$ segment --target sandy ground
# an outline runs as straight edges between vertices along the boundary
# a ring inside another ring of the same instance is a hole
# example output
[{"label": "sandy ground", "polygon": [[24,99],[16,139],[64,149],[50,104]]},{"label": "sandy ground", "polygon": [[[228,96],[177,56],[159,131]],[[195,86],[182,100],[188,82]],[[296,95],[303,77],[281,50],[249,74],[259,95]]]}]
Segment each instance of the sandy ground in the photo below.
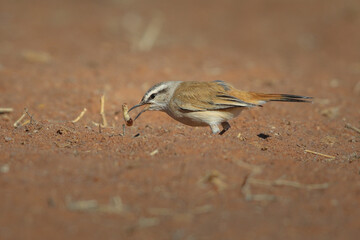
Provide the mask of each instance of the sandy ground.
[{"label": "sandy ground", "polygon": [[[153,1],[127,0],[97,1],[8,1],[0,0],[0,108],[14,108],[13,112],[0,115],[0,239],[283,239],[358,239],[360,232],[360,133],[346,125],[360,128],[360,1],[325,0],[307,1]],[[132,127],[127,127],[123,136],[121,103],[136,104],[148,88],[161,81],[182,80],[212,81],[217,79],[225,80],[240,89],[271,93],[290,93],[315,97],[313,104],[283,103],[269,103],[263,107],[243,112],[241,116],[231,122],[232,128],[222,136],[212,136],[209,128],[193,128],[185,126],[158,112],[145,113]],[[94,124],[102,121],[100,114],[100,97],[105,94],[105,112],[109,127],[100,129]],[[29,112],[16,128],[12,125],[24,112],[25,107]],[[88,111],[77,123],[71,123],[85,107]],[[307,150],[330,155],[334,158],[311,154]],[[265,140],[259,134],[270,135]]]}]

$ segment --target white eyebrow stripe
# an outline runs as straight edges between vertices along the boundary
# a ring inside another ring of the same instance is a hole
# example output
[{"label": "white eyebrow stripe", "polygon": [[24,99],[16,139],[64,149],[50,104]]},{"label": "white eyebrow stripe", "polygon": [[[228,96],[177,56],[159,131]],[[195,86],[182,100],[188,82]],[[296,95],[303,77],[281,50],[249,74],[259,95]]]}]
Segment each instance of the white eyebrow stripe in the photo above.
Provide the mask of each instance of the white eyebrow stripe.
[{"label": "white eyebrow stripe", "polygon": [[145,100],[147,100],[151,94],[156,93],[158,93],[166,89],[167,87],[168,89],[168,86],[164,84],[160,84],[158,85],[153,86],[150,90],[147,90],[149,91],[145,94],[144,99]]}]

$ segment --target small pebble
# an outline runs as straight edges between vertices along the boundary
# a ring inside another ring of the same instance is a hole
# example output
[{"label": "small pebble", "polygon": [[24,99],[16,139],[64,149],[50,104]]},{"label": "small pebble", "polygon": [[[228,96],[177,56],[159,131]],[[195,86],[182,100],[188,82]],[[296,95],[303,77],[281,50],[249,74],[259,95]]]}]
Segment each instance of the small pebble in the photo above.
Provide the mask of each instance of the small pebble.
[{"label": "small pebble", "polygon": [[245,141],[246,140],[245,136],[244,138],[240,132],[237,136],[237,138],[241,141]]},{"label": "small pebble", "polygon": [[12,140],[12,138],[10,137],[5,137],[5,141],[8,142]]}]

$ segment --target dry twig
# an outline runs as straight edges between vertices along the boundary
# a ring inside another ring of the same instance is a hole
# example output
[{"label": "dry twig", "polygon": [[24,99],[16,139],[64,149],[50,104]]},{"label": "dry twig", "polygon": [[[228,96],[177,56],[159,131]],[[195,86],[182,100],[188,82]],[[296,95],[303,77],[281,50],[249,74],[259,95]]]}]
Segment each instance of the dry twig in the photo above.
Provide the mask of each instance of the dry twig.
[{"label": "dry twig", "polygon": [[241,167],[250,170],[250,172],[248,176],[246,176],[242,185],[241,190],[246,200],[251,201],[272,201],[276,199],[276,196],[267,194],[252,194],[250,185],[252,180],[255,175],[262,173],[264,167],[252,165],[242,161],[237,161],[236,163]]},{"label": "dry twig", "polygon": [[97,201],[95,200],[88,200],[72,201],[71,199],[67,199],[66,204],[66,206],[69,210],[74,211],[93,211],[97,209],[99,205]]},{"label": "dry twig", "polygon": [[300,188],[310,190],[314,190],[325,189],[329,187],[329,185],[328,183],[318,184],[303,184],[298,182],[281,179],[278,179],[274,181],[271,181],[259,179],[252,179],[249,181],[253,184],[263,185],[272,186],[287,186],[296,188]]},{"label": "dry twig", "polygon": [[123,212],[124,210],[124,206],[122,202],[120,197],[113,197],[110,202],[109,204],[103,204],[105,205],[100,204],[95,200],[86,200],[74,201],[70,199],[71,198],[66,199],[66,207],[71,211],[95,212],[105,213],[118,214]]},{"label": "dry twig", "polygon": [[345,125],[345,127],[354,131],[360,134],[360,129],[355,127],[348,123]]},{"label": "dry twig", "polygon": [[156,149],[150,153],[150,156],[153,156],[159,153],[159,151],[160,150]]},{"label": "dry twig", "polygon": [[103,127],[107,127],[108,125],[107,121],[106,120],[104,108],[105,102],[105,95],[102,95],[101,100],[101,107],[100,114],[102,118],[103,123],[102,125]]},{"label": "dry twig", "polygon": [[241,167],[251,170],[250,174],[246,177],[242,186],[241,190],[244,195],[246,200],[261,201],[272,201],[279,197],[273,195],[263,194],[252,194],[250,184],[254,184],[270,186],[287,186],[291,187],[304,189],[309,190],[314,190],[325,189],[329,187],[329,183],[315,184],[304,184],[297,182],[282,179],[278,179],[274,181],[271,181],[259,179],[255,179],[253,176],[262,173],[263,168],[259,166],[254,166],[247,163],[241,161],[237,161],[237,164]]},{"label": "dry twig", "polygon": [[[102,124],[94,122],[91,122],[96,126],[101,126],[98,128],[100,129],[100,127],[103,128],[107,128],[108,126],[108,124],[106,118],[104,109],[105,101],[105,95],[102,95],[101,99],[100,100],[101,105],[100,110],[100,114],[102,118]],[[99,131],[101,132],[100,130]]]},{"label": "dry twig", "polygon": [[0,114],[4,113],[8,113],[13,112],[13,108],[0,108]]},{"label": "dry twig", "polygon": [[220,192],[226,189],[227,188],[227,184],[226,184],[223,179],[226,177],[223,174],[216,170],[212,170],[212,171],[207,172],[205,176],[202,177],[199,181],[200,184],[211,184],[214,188],[216,191]]},{"label": "dry twig", "polygon": [[29,113],[27,108],[25,108],[25,113],[29,116],[30,120],[30,124],[34,123],[32,122],[36,123],[36,122],[33,118],[31,114]]},{"label": "dry twig", "polygon": [[335,156],[331,156],[326,154],[319,153],[314,151],[309,150],[305,150],[305,152],[310,153],[321,156],[332,159],[335,159]]},{"label": "dry twig", "polygon": [[24,126],[31,123],[31,120],[28,119],[24,121],[21,125],[22,126]]},{"label": "dry twig", "polygon": [[77,118],[70,122],[74,123],[78,122],[84,115],[87,111],[87,110],[85,107],[83,110]]},{"label": "dry twig", "polygon": [[25,111],[17,121],[14,121],[16,122],[12,125],[16,128],[17,128],[22,120],[24,119],[27,114],[26,113]]}]

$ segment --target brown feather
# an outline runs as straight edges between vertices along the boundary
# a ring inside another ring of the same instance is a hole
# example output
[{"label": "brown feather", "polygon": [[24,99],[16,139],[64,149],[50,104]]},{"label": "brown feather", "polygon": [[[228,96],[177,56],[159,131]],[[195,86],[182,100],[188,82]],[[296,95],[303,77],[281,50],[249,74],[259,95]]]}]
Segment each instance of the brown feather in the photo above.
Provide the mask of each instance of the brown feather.
[{"label": "brown feather", "polygon": [[308,102],[309,97],[285,94],[267,94],[241,91],[235,88],[231,85],[222,81],[218,80],[213,82],[182,82],[174,93],[171,101],[181,109],[187,111],[197,111],[218,110],[239,107],[249,107],[258,106],[266,102],[271,101],[301,102]]},{"label": "brown feather", "polygon": [[297,95],[285,94],[273,94],[255,93],[251,92],[248,94],[252,95],[253,99],[254,99],[258,101],[266,101],[264,102],[273,101],[294,102],[311,102],[311,97],[301,96]]},{"label": "brown feather", "polygon": [[225,109],[235,107],[248,107],[255,106],[251,103],[248,103],[229,94],[234,88],[230,85],[223,82],[182,82],[179,86],[174,93],[171,101],[183,110],[192,111],[199,111],[214,110]]}]

